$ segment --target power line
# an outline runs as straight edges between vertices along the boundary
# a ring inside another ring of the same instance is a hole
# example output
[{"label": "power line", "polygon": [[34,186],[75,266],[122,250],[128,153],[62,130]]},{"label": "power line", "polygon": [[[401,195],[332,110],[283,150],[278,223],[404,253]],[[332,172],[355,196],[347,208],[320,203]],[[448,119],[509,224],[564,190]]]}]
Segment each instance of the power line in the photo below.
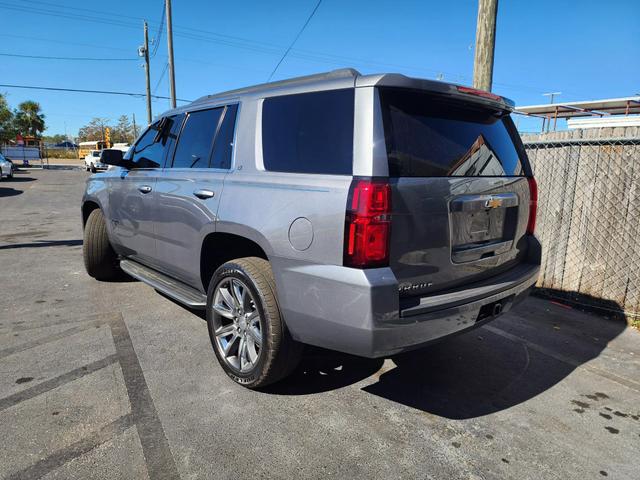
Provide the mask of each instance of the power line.
[{"label": "power line", "polygon": [[168,67],[168,63],[165,63],[165,66],[154,88],[153,92],[155,93],[159,87],[167,71]]},{"label": "power line", "polygon": [[137,61],[137,58],[105,58],[83,57],[64,57],[50,56],[32,55],[28,55],[5,53],[0,53],[0,56],[16,57],[21,58],[37,59],[58,60],[86,61]]},{"label": "power line", "polygon": [[83,20],[98,23],[110,25],[134,28],[134,24],[127,23],[120,21],[94,17],[87,15],[83,15],[64,13],[58,10],[53,10],[40,8],[38,9],[31,7],[24,7],[3,3],[0,4],[7,9],[33,14],[38,14],[70,19],[75,20]]},{"label": "power line", "polygon": [[[260,41],[256,41],[235,36],[224,35],[206,30],[191,28],[181,28],[175,27],[174,34],[178,37],[201,41],[205,41],[264,54],[277,54],[282,51],[282,46]],[[346,62],[377,68],[398,68],[424,72],[439,73],[441,70],[429,70],[419,67],[385,63],[350,57],[340,56],[304,50],[295,50],[290,45],[288,55],[302,59],[335,65],[342,65]],[[87,9],[77,9],[101,15],[99,17],[75,14],[61,11],[60,6],[56,4],[57,10],[37,9],[10,5],[0,1],[0,5],[6,5],[13,9],[32,13],[87,21],[102,24],[114,25],[139,30],[137,24],[127,23],[122,21],[106,19],[104,15],[112,15],[114,13]],[[450,77],[465,78],[460,75],[444,72]],[[118,15],[118,19],[124,18],[139,19],[137,17]],[[55,5],[45,2],[36,2],[45,5]],[[149,26],[153,26],[153,22],[149,22]]]},{"label": "power line", "polygon": [[[145,93],[137,93],[125,92],[96,90],[78,89],[51,87],[19,85],[10,84],[0,84],[0,87],[30,89],[38,90],[57,91],[80,93],[87,93],[102,94],[126,96],[140,97],[144,97]],[[170,99],[167,96],[151,95],[152,97],[160,99]],[[182,102],[191,102],[191,100],[181,99],[176,99]]]},{"label": "power line", "polygon": [[[200,41],[204,41],[264,54],[279,54],[282,50],[282,46],[269,43],[256,41],[239,37],[220,34],[201,29],[183,28],[174,28],[174,34],[178,37]],[[375,68],[399,68],[427,72],[424,68],[376,62],[349,57],[339,56],[304,50],[295,50],[290,47],[288,55],[316,62],[342,66],[345,62],[350,63],[357,63],[364,66],[371,66]],[[113,15],[109,12],[102,12],[86,9],[82,10],[102,15],[100,17],[81,15],[61,11],[59,7],[56,11],[41,9],[37,10],[32,8],[28,9],[24,7],[9,6],[14,9],[32,13],[80,20],[103,24],[115,25],[126,28],[138,30],[139,26],[129,23],[106,19],[104,15]],[[138,18],[136,17],[118,15],[118,18]],[[43,4],[54,5],[46,2],[37,2]],[[0,5],[9,5],[1,1]],[[153,22],[148,23],[152,26]]]},{"label": "power line", "polygon": [[105,49],[119,51],[125,51],[130,52],[131,48],[123,48],[113,47],[105,45],[101,45],[85,43],[64,41],[59,40],[51,38],[36,37],[29,35],[22,35],[10,34],[2,32],[0,35],[2,37],[7,37],[16,38],[34,41],[39,42],[44,42],[49,44],[53,43],[65,45],[88,47],[100,49]]},{"label": "power line", "polygon": [[[78,7],[74,6],[72,10],[79,11],[83,11],[100,15],[109,15],[116,16],[119,18],[128,18],[134,20],[138,22],[143,19],[141,17],[126,15],[121,13],[115,14],[111,11],[97,10],[85,8]],[[42,1],[34,0],[18,0],[27,4],[31,7],[33,3],[53,7],[57,9],[61,6],[59,3],[54,3]]]},{"label": "power line", "polygon": [[278,62],[269,76],[268,80],[269,82],[285,58],[306,28],[318,9],[323,0],[318,0],[317,4],[311,13],[294,39],[284,53]]},{"label": "power line", "polygon": [[[333,65],[342,66],[346,63],[371,68],[388,68],[408,70],[429,75],[443,73],[449,78],[458,81],[465,82],[470,80],[470,76],[447,72],[437,69],[426,69],[422,67],[403,65],[358,58],[330,54],[307,50],[293,49],[296,39],[288,49],[288,55],[295,58]],[[18,6],[0,1],[0,5],[9,9],[40,15],[60,17],[75,20],[80,20],[107,25],[113,25],[138,30],[140,17],[118,14],[117,19],[129,19],[136,20],[135,24],[125,22],[121,20],[112,20],[104,17],[108,16],[117,17],[113,12],[101,11],[84,8],[74,8],[74,11],[82,11],[94,14],[93,16],[63,12],[60,5],[42,1],[28,1],[29,5],[34,3],[56,7],[56,10],[40,8]],[[283,47],[267,42],[257,41],[235,36],[225,35],[201,29],[182,27],[174,27],[174,36],[192,40],[209,42],[263,54],[277,55]],[[540,92],[541,88],[525,85],[519,85],[500,82],[494,82],[494,85],[521,91]],[[149,26],[156,26],[155,22],[149,22]],[[100,48],[110,48],[104,46]]]},{"label": "power line", "polygon": [[158,30],[158,32],[153,40],[154,44],[154,46],[153,50],[151,54],[151,57],[155,57],[156,54],[159,47],[160,41],[162,35],[165,19],[166,10],[165,7],[165,3],[163,0],[163,6],[161,18],[160,23]]}]

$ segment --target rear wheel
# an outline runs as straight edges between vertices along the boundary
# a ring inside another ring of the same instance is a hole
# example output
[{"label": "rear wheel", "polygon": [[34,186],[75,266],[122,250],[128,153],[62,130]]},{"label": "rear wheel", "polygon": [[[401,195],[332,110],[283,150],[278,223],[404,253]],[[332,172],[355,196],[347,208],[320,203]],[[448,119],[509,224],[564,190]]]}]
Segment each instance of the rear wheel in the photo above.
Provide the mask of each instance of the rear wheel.
[{"label": "rear wheel", "polygon": [[275,382],[287,376],[298,364],[303,346],[292,339],[282,319],[278,306],[274,280],[269,262],[261,258],[248,257],[230,261],[221,266],[214,274],[208,289],[207,302],[207,320],[211,342],[219,362],[229,377],[237,383],[250,388],[259,388]]},{"label": "rear wheel", "polygon": [[98,280],[113,280],[122,276],[122,272],[119,267],[118,258],[109,241],[107,233],[106,225],[102,211],[99,209],[94,209],[90,214],[85,225],[83,243],[83,254],[85,267],[88,274]]}]

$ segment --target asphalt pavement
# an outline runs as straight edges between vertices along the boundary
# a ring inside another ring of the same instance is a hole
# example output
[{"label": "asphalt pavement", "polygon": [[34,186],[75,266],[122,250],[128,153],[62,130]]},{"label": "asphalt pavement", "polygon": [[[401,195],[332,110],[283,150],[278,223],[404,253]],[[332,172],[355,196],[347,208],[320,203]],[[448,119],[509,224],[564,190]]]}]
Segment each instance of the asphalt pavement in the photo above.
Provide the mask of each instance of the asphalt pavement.
[{"label": "asphalt pavement", "polygon": [[140,282],[101,283],[87,276],[83,268],[80,202],[87,173],[79,170],[34,170],[17,173],[14,180],[0,180],[0,477],[61,479],[328,478],[485,479],[640,479],[640,333],[625,323],[533,297],[512,312],[483,327],[399,359],[369,360],[308,348],[300,368],[289,379],[258,393],[231,383],[216,362],[202,316],[171,301]]}]

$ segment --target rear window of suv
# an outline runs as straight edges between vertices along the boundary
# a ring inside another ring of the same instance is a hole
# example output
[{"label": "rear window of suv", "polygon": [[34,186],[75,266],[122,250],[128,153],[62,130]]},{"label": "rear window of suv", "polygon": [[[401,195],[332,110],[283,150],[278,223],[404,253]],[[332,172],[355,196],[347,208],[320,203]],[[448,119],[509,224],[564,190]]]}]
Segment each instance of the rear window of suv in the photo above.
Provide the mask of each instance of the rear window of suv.
[{"label": "rear window of suv", "polygon": [[522,164],[514,138],[517,134],[509,116],[468,103],[448,100],[428,93],[413,90],[393,88],[379,88],[389,166],[389,176],[396,177],[500,176],[524,176]]},{"label": "rear window of suv", "polygon": [[335,90],[266,98],[263,104],[262,125],[263,159],[265,169],[269,171],[316,174],[327,174],[348,175],[352,174],[354,109],[354,89],[349,89]]}]

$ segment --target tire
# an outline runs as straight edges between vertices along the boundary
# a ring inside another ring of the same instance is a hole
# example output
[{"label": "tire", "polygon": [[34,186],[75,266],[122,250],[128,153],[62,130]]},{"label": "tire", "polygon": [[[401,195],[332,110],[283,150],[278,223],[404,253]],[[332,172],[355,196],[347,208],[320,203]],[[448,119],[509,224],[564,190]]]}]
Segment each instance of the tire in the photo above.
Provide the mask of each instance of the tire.
[{"label": "tire", "polygon": [[95,209],[90,214],[85,224],[83,242],[83,255],[85,267],[88,274],[95,279],[105,281],[118,279],[122,276],[122,272],[119,267],[118,258],[109,241],[107,233],[106,225],[102,211],[99,209]]},{"label": "tire", "polygon": [[96,173],[97,171],[97,170],[94,164],[92,162],[90,169],[91,173]]},{"label": "tire", "polygon": [[[303,346],[292,339],[281,316],[276,295],[275,283],[269,261],[256,257],[247,257],[233,260],[224,264],[217,269],[210,282],[207,294],[207,321],[210,339],[215,353],[222,368],[234,382],[251,389],[260,388],[278,381],[290,374],[299,362]],[[234,303],[241,308],[233,312],[233,304],[224,300],[225,296],[223,290],[234,296],[228,298],[235,301],[239,297],[231,292],[240,292],[244,302]],[[220,311],[230,314],[235,318],[223,316]],[[224,327],[228,333],[220,334]],[[244,354],[240,353],[244,341]],[[252,319],[257,311],[258,317]],[[256,341],[258,334],[261,342]],[[227,347],[227,354],[223,351]]]}]

